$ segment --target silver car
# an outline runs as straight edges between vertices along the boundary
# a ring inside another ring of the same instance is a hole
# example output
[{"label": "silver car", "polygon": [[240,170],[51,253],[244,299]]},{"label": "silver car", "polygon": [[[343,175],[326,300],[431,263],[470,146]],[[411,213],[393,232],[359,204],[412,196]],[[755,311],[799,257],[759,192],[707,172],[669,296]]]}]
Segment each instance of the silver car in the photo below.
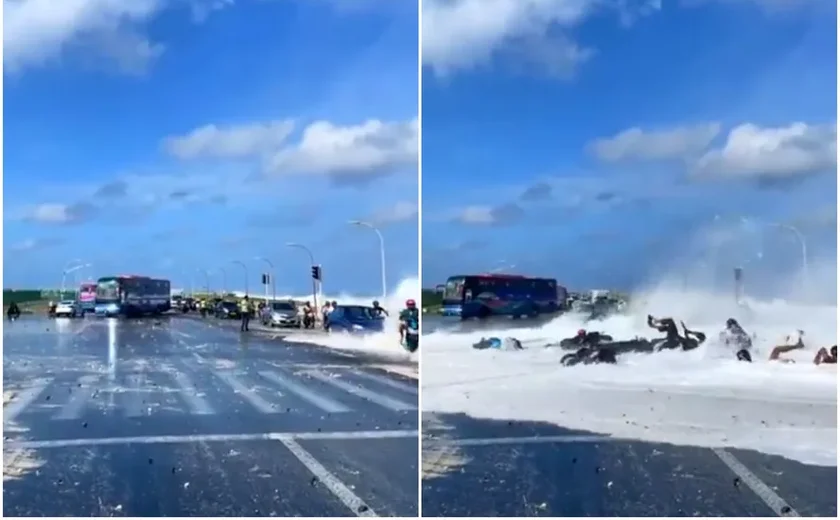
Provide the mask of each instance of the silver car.
[{"label": "silver car", "polygon": [[66,300],[60,302],[56,305],[54,313],[56,317],[75,317],[81,313],[80,309],[76,302],[72,300]]},{"label": "silver car", "polygon": [[293,302],[287,302],[270,302],[267,306],[263,308],[261,319],[263,325],[274,327],[301,327],[301,318],[298,312],[297,305]]}]

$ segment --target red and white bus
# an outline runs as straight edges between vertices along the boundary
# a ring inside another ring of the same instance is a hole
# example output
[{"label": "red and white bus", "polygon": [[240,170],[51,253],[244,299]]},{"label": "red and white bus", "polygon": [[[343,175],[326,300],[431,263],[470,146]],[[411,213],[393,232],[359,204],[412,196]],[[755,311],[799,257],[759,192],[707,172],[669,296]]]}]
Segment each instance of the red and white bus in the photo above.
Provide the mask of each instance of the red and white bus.
[{"label": "red and white bus", "polygon": [[82,283],[79,288],[78,295],[78,303],[83,313],[95,311],[96,295],[96,283]]}]

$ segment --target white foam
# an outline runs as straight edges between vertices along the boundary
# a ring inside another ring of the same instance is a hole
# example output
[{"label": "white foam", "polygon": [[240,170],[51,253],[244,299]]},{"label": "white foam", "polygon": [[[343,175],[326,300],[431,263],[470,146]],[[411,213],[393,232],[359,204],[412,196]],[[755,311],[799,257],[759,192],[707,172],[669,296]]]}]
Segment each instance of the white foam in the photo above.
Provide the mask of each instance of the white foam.
[{"label": "white foam", "polygon": [[[376,334],[361,336],[357,336],[341,333],[333,333],[329,335],[315,335],[296,334],[290,335],[286,339],[291,341],[315,344],[341,350],[369,352],[373,352],[380,356],[385,357],[397,362],[410,362],[416,364],[418,359],[416,354],[411,354],[405,351],[399,344],[398,326],[398,313],[400,309],[404,308],[406,300],[413,299],[419,302],[421,292],[419,282],[415,277],[400,282],[394,292],[389,295],[386,301],[381,302],[384,308],[390,312],[390,316],[385,320],[384,332]],[[351,304],[370,305],[372,301],[380,298],[374,296],[368,297],[342,295],[337,297],[327,296],[327,300],[331,301],[335,300],[340,304]]]},{"label": "white foam", "polygon": [[[794,305],[778,299],[770,302],[748,301],[749,313],[734,304],[730,296],[659,289],[634,297],[629,314],[586,324],[580,317],[568,315],[531,329],[480,331],[455,334],[442,331],[423,336],[423,411],[463,413],[479,418],[548,422],[559,426],[627,438],[686,445],[748,448],[817,465],[836,465],[837,429],[836,401],[837,375],[835,366],[816,366],[810,363],[818,347],[836,344],[836,305]],[[621,356],[617,365],[561,367],[558,362],[564,351],[539,347],[543,340],[554,341],[573,335],[580,327],[606,332],[618,339],[659,336],[645,325],[647,314],[685,320],[689,328],[706,332],[710,340],[696,351]],[[754,363],[736,362],[732,351],[716,342],[717,334],[729,316],[737,316],[750,333],[756,332]],[[792,354],[796,365],[767,361],[768,353],[781,337],[796,327],[806,330],[807,350]],[[527,350],[518,352],[476,351],[469,347],[482,336],[512,336],[533,342]]]}]

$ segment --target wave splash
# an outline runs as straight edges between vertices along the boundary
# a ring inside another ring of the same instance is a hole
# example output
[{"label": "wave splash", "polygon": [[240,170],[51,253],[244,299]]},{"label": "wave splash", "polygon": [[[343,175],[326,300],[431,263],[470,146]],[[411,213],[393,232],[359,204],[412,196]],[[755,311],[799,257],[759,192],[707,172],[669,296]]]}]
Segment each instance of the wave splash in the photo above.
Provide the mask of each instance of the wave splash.
[{"label": "wave splash", "polygon": [[[744,447],[813,464],[836,466],[837,418],[836,414],[837,366],[814,366],[811,361],[817,349],[837,343],[837,306],[822,297],[796,303],[790,299],[743,299],[739,305],[731,293],[722,294],[700,289],[683,288],[683,284],[662,283],[633,295],[628,313],[589,323],[580,316],[568,314],[536,327],[462,332],[439,330],[423,337],[423,410],[458,413],[495,419],[549,422],[564,427],[609,434],[620,437],[683,445]],[[617,365],[559,367],[560,349],[544,349],[541,344],[574,335],[578,329],[600,330],[619,339],[660,336],[646,325],[646,314],[683,320],[691,329],[704,331],[710,339],[696,351],[622,355]],[[736,317],[754,338],[754,363],[737,362],[733,350],[716,341],[728,317]],[[806,350],[792,354],[795,365],[768,361],[770,349],[796,327],[806,332]],[[521,352],[474,351],[470,345],[483,336],[514,336],[530,347]]]},{"label": "wave splash", "polygon": [[[400,346],[398,332],[398,312],[404,307],[406,299],[414,299],[419,302],[421,293],[420,284],[418,278],[409,278],[401,281],[393,292],[389,294],[385,301],[381,301],[381,297],[373,296],[368,297],[353,295],[341,294],[337,296],[324,295],[325,300],[336,301],[341,304],[371,305],[374,300],[380,300],[381,305],[391,314],[386,318],[384,332],[370,335],[358,336],[342,333],[336,333],[315,336],[303,334],[293,334],[286,338],[291,341],[321,345],[340,350],[373,352],[392,361],[418,363],[418,353],[409,353]],[[312,300],[308,297],[294,297],[294,299]]]}]

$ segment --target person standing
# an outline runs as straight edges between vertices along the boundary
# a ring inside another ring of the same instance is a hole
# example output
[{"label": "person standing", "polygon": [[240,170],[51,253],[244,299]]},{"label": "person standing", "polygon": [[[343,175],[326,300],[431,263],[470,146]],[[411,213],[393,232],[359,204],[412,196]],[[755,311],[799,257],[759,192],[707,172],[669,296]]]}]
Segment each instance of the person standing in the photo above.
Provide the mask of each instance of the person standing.
[{"label": "person standing", "polygon": [[240,301],[240,306],[241,322],[240,331],[243,332],[249,331],[249,327],[250,315],[251,311],[249,299],[247,295]]}]

